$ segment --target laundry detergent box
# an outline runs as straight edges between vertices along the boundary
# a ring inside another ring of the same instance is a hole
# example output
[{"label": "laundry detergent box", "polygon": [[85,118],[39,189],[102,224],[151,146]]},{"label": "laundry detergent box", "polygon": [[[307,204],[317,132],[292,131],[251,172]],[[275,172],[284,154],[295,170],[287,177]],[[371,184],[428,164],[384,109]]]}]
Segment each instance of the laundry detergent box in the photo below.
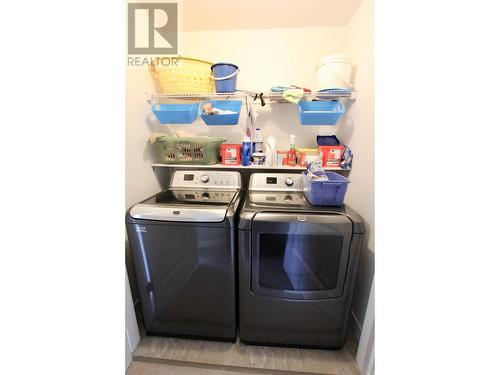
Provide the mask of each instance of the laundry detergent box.
[{"label": "laundry detergent box", "polygon": [[240,144],[225,144],[221,145],[221,156],[222,164],[225,165],[240,165],[241,163],[241,151],[242,145]]},{"label": "laundry detergent box", "polygon": [[319,146],[320,159],[322,160],[322,167],[339,167],[342,160],[344,150],[344,146],[340,145],[336,146]]}]

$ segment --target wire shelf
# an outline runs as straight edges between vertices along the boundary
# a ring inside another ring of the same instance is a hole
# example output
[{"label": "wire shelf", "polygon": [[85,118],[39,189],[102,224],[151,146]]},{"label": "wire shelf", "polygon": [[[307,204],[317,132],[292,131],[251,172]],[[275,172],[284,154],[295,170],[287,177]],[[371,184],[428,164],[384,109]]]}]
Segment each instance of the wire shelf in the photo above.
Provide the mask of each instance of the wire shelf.
[{"label": "wire shelf", "polygon": [[[256,101],[262,100],[270,102],[288,103],[288,101],[284,100],[281,92],[264,92],[242,91],[238,91],[234,93],[179,93],[157,94],[149,94],[147,99],[150,104],[155,103],[166,103],[172,100],[184,100],[191,101],[195,100],[224,99],[242,99],[247,98]],[[304,93],[304,98],[308,100],[316,99],[323,100],[332,100],[344,98],[355,100],[358,92],[346,90],[342,91],[340,90],[332,93],[312,92],[308,92]]]},{"label": "wire shelf", "polygon": [[[193,165],[175,164],[171,164],[153,163],[152,166],[153,168],[157,167],[164,168],[180,168],[203,169],[222,169],[245,170],[266,170],[266,169],[294,171],[304,171],[308,168],[300,166],[277,166],[253,165],[248,166],[236,165],[224,165],[220,164],[202,165]],[[351,168],[344,169],[340,167],[324,167],[324,170],[333,171],[349,171]]]}]

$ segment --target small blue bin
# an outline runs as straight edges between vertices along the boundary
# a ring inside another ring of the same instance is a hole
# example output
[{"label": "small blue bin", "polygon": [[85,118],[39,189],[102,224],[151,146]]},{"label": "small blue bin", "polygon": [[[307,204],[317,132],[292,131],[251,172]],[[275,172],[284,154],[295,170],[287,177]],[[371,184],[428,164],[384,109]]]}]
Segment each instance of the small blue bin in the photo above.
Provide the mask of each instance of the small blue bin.
[{"label": "small blue bin", "polygon": [[192,104],[154,104],[151,109],[161,124],[189,124],[193,123],[196,119],[198,114],[198,103],[194,103]]},{"label": "small blue bin", "polygon": [[328,135],[321,136],[323,135],[317,135],[317,138],[316,136],[318,146],[336,146],[341,144],[340,140],[335,136],[337,135],[326,136]]},{"label": "small blue bin", "polygon": [[306,125],[335,125],[344,113],[345,109],[344,105],[338,101],[300,101],[298,105],[299,115],[301,124]]},{"label": "small blue bin", "polygon": [[325,172],[329,179],[329,181],[311,181],[307,176],[305,172],[303,172],[303,184],[304,194],[307,199],[312,205],[325,206],[342,206],[344,201],[345,195],[350,181],[345,177],[333,172]]},{"label": "small blue bin", "polygon": [[223,100],[212,100],[214,101],[209,101],[213,107],[223,110],[228,110],[236,112],[235,114],[209,115],[205,115],[202,108],[204,103],[199,107],[199,112],[200,116],[206,125],[237,125],[239,121],[240,112],[242,103],[241,101]]}]

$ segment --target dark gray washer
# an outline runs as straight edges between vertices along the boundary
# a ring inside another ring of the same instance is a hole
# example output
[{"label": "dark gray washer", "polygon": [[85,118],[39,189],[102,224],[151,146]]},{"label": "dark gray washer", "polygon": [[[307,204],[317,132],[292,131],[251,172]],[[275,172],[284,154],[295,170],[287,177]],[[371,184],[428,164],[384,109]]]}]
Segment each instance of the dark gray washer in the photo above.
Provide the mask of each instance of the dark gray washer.
[{"label": "dark gray washer", "polygon": [[234,211],[239,199],[233,201],[223,222],[219,223],[203,223],[173,222],[137,219],[132,218],[128,212],[126,218],[126,225],[136,276],[145,329],[148,334],[205,338],[232,341],[236,339],[236,289],[235,273],[236,241]]}]

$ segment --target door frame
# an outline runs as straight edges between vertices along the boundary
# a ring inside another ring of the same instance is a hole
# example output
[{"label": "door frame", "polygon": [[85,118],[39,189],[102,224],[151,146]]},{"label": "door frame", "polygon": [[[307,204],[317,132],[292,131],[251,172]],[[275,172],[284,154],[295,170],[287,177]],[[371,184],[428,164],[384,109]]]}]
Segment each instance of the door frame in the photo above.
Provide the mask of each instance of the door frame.
[{"label": "door frame", "polygon": [[357,363],[362,375],[374,375],[374,356],[375,352],[374,348],[375,322],[374,289],[375,279],[373,279],[372,283],[366,312],[357,351],[356,360]]},{"label": "door frame", "polygon": [[140,336],[135,312],[131,291],[128,276],[126,270],[125,271],[125,329],[125,368],[129,368],[128,367],[132,361],[132,354],[138,345],[140,340]]}]

